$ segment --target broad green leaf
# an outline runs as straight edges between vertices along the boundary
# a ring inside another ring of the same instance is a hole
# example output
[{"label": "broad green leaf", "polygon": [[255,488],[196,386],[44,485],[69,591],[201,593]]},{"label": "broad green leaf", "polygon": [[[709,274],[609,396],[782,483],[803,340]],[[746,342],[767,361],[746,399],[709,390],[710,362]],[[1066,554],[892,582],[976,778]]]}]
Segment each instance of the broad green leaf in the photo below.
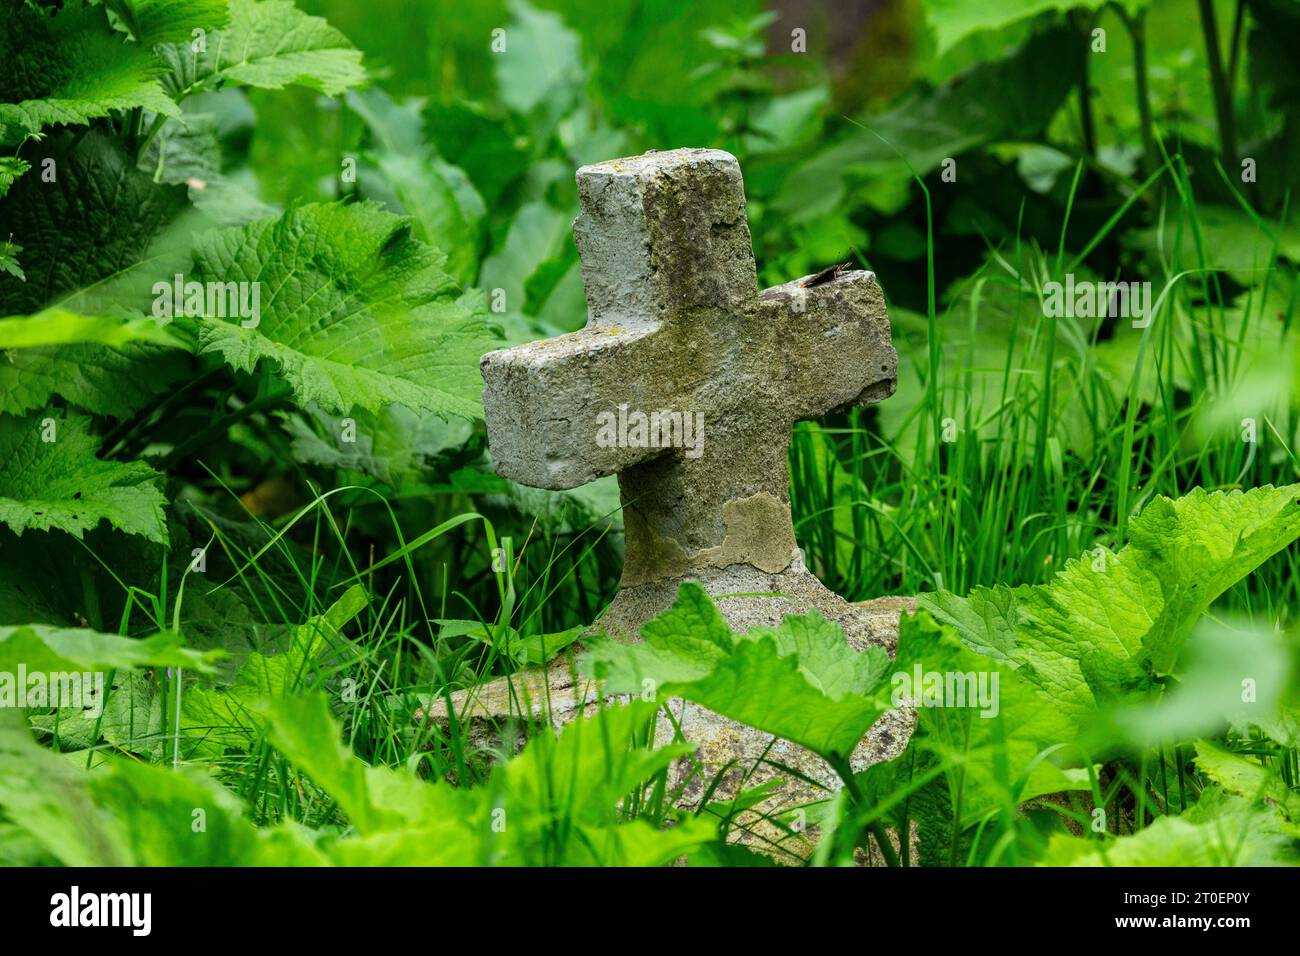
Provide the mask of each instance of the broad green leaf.
[{"label": "broad green leaf", "polygon": [[1266,799],[1278,805],[1293,822],[1300,822],[1300,793],[1289,788],[1280,775],[1278,763],[1271,770],[1260,763],[1259,758],[1240,755],[1208,741],[1200,740],[1196,742],[1196,766],[1202,773],[1229,793],[1252,800]]},{"label": "broad green leaf", "polygon": [[52,17],[16,0],[5,3],[6,29],[0,36],[0,61],[7,65],[0,77],[0,143],[14,143],[46,126],[58,124],[79,125],[120,110],[143,108],[165,115],[177,115],[179,110],[157,79],[164,69],[150,50],[111,31],[103,7],[69,3]]},{"label": "broad green leaf", "polygon": [[1287,825],[1274,809],[1212,789],[1203,792],[1197,804],[1179,816],[1162,816],[1138,832],[1101,843],[1094,840],[1058,834],[1053,837],[1043,864],[1053,866],[1106,866],[1117,867],[1152,866],[1184,867],[1193,866],[1300,866],[1300,844],[1294,828]]},{"label": "broad green leaf", "polygon": [[107,461],[96,458],[97,441],[90,431],[90,419],[84,416],[44,417],[38,414],[27,418],[0,417],[0,522],[19,534],[28,529],[59,529],[78,537],[104,520],[119,530],[163,544],[167,538],[163,508],[166,499],[158,487],[160,476],[144,463]]},{"label": "broad green leaf", "polygon": [[482,223],[486,215],[485,203],[463,170],[443,160],[425,140],[418,104],[399,105],[377,88],[348,94],[348,105],[365,120],[375,142],[372,157],[381,184],[375,184],[373,176],[361,176],[362,191],[367,197],[385,201],[398,213],[411,217],[413,236],[447,253],[447,270],[461,285],[471,284],[477,276]]},{"label": "broad green leaf", "polygon": [[[1081,754],[1072,750],[1061,754],[1065,769],[1045,757],[1051,747],[1073,740],[1077,729],[1071,719],[1012,668],[971,650],[947,627],[937,626],[927,613],[901,617],[898,649],[892,668],[895,692],[910,698],[917,706],[919,726],[911,746],[932,755],[945,770],[949,803],[944,818],[950,821],[959,815],[962,829],[997,810],[1014,808],[1043,794],[1082,789],[1088,786],[1086,771],[1068,768],[1079,763]],[[937,674],[946,682],[950,675],[967,677],[991,693],[992,706],[985,708],[966,700],[964,707],[945,696],[937,700],[925,692],[926,675]],[[919,669],[923,685],[917,690],[915,676]],[[950,833],[942,835],[946,846],[952,842]],[[909,683],[903,683],[899,675],[908,675]]]},{"label": "broad green leaf", "polygon": [[206,33],[226,27],[231,22],[228,0],[125,0],[132,15],[131,29],[139,44],[147,48],[164,43],[194,43],[207,41]]},{"label": "broad green leaf", "polygon": [[1158,700],[1138,694],[1136,703],[1120,697],[1105,711],[1098,734],[1113,740],[1126,739],[1141,748],[1177,743],[1222,732],[1225,727],[1235,726],[1245,735],[1253,724],[1285,744],[1289,736],[1284,730],[1288,708],[1300,703],[1287,692],[1300,660],[1295,657],[1297,645],[1269,627],[1213,617],[1200,620],[1188,640],[1174,680],[1167,683]]},{"label": "broad green leaf", "polygon": [[[982,0],[923,0],[922,6],[926,21],[935,34],[938,54],[943,53],[966,37],[976,32],[1000,29],[1018,21],[1049,11],[1066,11],[1077,8],[1096,9],[1103,7],[1108,0],[1000,0],[996,3],[989,3]],[[1133,6],[1133,0],[1127,0],[1126,5]]]},{"label": "broad green leaf", "polygon": [[199,89],[212,89],[225,82],[267,89],[281,89],[290,85],[306,86],[332,96],[367,81],[361,55],[343,35],[321,18],[303,13],[287,0],[230,0],[230,27],[207,37],[203,51],[195,51],[190,43],[164,45],[158,50],[172,71],[166,83],[179,99]]},{"label": "broad green leaf", "polygon": [[[193,361],[182,350],[165,348],[149,340],[144,322],[126,322],[131,335],[109,331],[108,318],[137,319],[152,308],[150,289],[159,276],[181,271],[187,261],[184,238],[167,230],[186,205],[185,188],[154,184],[114,138],[94,129],[83,136],[55,135],[32,151],[33,172],[21,178],[0,202],[0,221],[22,239],[28,281],[0,273],[0,298],[6,312],[38,315],[49,341],[40,345],[35,338],[11,342],[0,356],[0,412],[19,414],[46,407],[55,394],[90,412],[126,416],[187,373]],[[68,319],[68,312],[91,318],[103,334],[91,333],[89,322]],[[41,179],[43,161],[49,160],[56,177],[51,183]]]},{"label": "broad green leaf", "polygon": [[729,717],[804,746],[825,757],[845,761],[877,718],[889,708],[888,697],[879,686],[889,666],[888,654],[876,647],[860,653],[849,647],[839,629],[816,614],[787,618],[779,628],[757,628],[745,635],[734,635],[703,589],[693,582],[684,583],[672,608],[643,627],[644,644],[626,645],[606,639],[591,642],[586,665],[611,693],[641,694],[648,685],[658,694],[685,697]]},{"label": "broad green leaf", "polygon": [[81,315],[55,306],[30,316],[0,317],[0,349],[14,349],[51,346],[65,346],[89,343],[118,347],[137,342],[184,347],[184,342],[169,331],[164,324],[152,319],[122,319],[114,317]]},{"label": "broad green leaf", "polygon": [[216,281],[260,283],[260,320],[255,327],[208,317],[198,322],[200,353],[217,353],[231,366],[250,373],[261,360],[269,361],[303,407],[314,401],[327,411],[347,415],[354,407],[377,411],[390,404],[471,418],[481,417],[480,355],[498,344],[484,320],[458,299],[454,281],[443,271],[441,254],[410,237],[404,220],[379,210],[373,203],[307,205],[287,212],[279,219],[216,232],[200,240],[196,263],[203,278]]},{"label": "broad green leaf", "polygon": [[59,628],[42,625],[0,627],[0,671],[14,672],[21,663],[30,672],[84,672],[105,671],[116,668],[155,667],[174,667],[209,672],[213,669],[214,654],[200,652],[183,646],[175,633],[163,632],[148,638],[131,638],[80,628]]},{"label": "broad green leaf", "polygon": [[514,112],[527,113],[540,104],[573,92],[582,79],[579,38],[565,24],[560,15],[547,11],[539,11],[524,0],[510,0],[512,21],[505,30],[506,49],[495,53],[493,62],[500,99]]},{"label": "broad green leaf", "polygon": [[1073,88],[1086,47],[1073,30],[1060,29],[1033,36],[1011,57],[981,64],[933,89],[916,86],[881,114],[863,117],[848,136],[815,154],[790,173],[772,205],[794,222],[815,220],[840,208],[846,199],[845,174],[865,172],[880,176],[908,174],[908,166],[922,177],[946,159],[998,139],[1033,138],[1045,128]]},{"label": "broad green leaf", "polygon": [[0,713],[0,806],[8,819],[32,836],[53,858],[68,866],[207,866],[322,865],[329,862],[312,844],[309,836],[292,823],[259,830],[242,816],[242,804],[213,779],[196,772],[170,770],[132,760],[112,758],[100,762],[92,774],[37,745],[21,725],[11,723]]},{"label": "broad green leaf", "polygon": [[1131,669],[1145,665],[1162,675],[1171,672],[1192,626],[1219,595],[1300,536],[1300,485],[1223,493],[1196,489],[1179,499],[1156,498],[1130,525],[1130,543],[1116,553],[1100,548],[1092,556],[1072,561],[1046,585],[973,590],[966,599],[944,592],[922,595],[919,603],[941,621],[954,627],[968,646],[1014,668],[1058,706],[1079,721],[1092,711],[1097,699],[1096,679],[1120,665]]},{"label": "broad green leaf", "polygon": [[283,415],[283,422],[292,439],[292,451],[296,461],[347,471],[360,471],[398,490],[432,479],[438,458],[460,448],[471,438],[473,425],[463,418],[444,419],[428,412],[417,412],[400,405],[391,405],[377,413],[357,412],[350,427],[338,416],[331,415],[318,408],[310,408],[303,413]]},{"label": "broad green leaf", "polygon": [[515,318],[515,326],[511,330],[520,341],[527,341],[536,337],[535,331],[522,316],[527,299],[527,282],[547,261],[559,258],[572,241],[570,233],[573,218],[540,200],[523,205],[514,216],[504,242],[482,265],[480,284],[484,289],[500,290],[507,313]]}]

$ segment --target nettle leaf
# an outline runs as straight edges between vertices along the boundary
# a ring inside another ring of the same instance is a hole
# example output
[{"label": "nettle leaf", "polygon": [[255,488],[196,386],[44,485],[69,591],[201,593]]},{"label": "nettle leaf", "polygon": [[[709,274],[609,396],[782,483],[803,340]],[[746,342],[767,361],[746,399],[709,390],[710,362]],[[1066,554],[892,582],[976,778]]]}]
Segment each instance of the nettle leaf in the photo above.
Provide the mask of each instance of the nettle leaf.
[{"label": "nettle leaf", "polygon": [[887,653],[878,647],[859,653],[848,646],[839,628],[815,614],[787,618],[779,628],[756,628],[744,635],[734,635],[703,589],[692,581],[684,583],[672,608],[643,627],[644,644],[626,645],[607,639],[592,641],[585,665],[610,693],[640,694],[650,685],[657,693],[688,698],[724,715],[799,744],[833,760],[846,760],[871,726],[889,707],[889,695],[879,686],[891,665]]},{"label": "nettle leaf", "polygon": [[172,70],[165,83],[178,99],[195,91],[229,83],[268,89],[281,89],[290,85],[306,86],[332,96],[367,81],[361,54],[345,36],[322,18],[303,13],[287,0],[230,0],[230,27],[206,37],[204,48],[197,52],[191,42],[159,46],[158,53]]},{"label": "nettle leaf", "polygon": [[292,440],[291,448],[296,461],[340,470],[359,471],[397,489],[430,479],[439,457],[463,447],[473,434],[473,424],[462,418],[445,419],[427,412],[417,412],[400,405],[390,405],[378,413],[358,412],[351,427],[340,418],[313,407],[302,413],[287,413],[280,416]]},{"label": "nettle leaf", "polygon": [[[182,269],[187,247],[170,236],[166,230],[186,205],[185,188],[154,184],[115,139],[95,129],[83,136],[57,135],[35,147],[31,158],[36,171],[21,178],[0,202],[0,219],[23,240],[27,281],[0,273],[0,300],[8,311],[34,314],[24,328],[10,327],[8,335],[17,336],[0,356],[0,413],[21,414],[47,406],[54,394],[92,412],[120,416],[130,413],[186,374],[192,361],[183,351],[161,347],[160,339],[176,345],[175,336],[160,331],[156,337],[144,321],[126,322],[114,330],[111,318],[137,318],[151,306],[150,289],[155,278]],[[55,178],[47,183],[40,174],[48,168]]]},{"label": "nettle leaf", "polygon": [[1177,500],[1157,498],[1129,525],[1130,543],[1116,553],[1099,547],[1091,556],[1069,562],[1047,585],[975,589],[965,599],[946,592],[921,595],[918,602],[940,621],[955,628],[967,646],[1013,668],[1076,720],[1090,714],[1099,698],[1119,688],[1094,686],[1105,675],[1133,674],[1134,668],[1148,667],[1161,676],[1170,673],[1195,622],[1222,593],[1300,536],[1300,485],[1211,493],[1199,488]]},{"label": "nettle leaf", "polygon": [[[470,790],[421,779],[405,771],[365,765],[342,741],[342,730],[321,694],[273,701],[261,709],[272,745],[336,801],[359,835],[337,840],[325,850],[344,865],[529,865],[663,865],[716,837],[714,824],[696,817],[665,831],[642,819],[622,823],[620,806],[624,798],[691,748],[683,745],[650,750],[642,746],[657,707],[641,703],[610,709],[568,725],[558,737],[547,732],[529,741],[520,755],[497,766],[487,784]],[[498,810],[510,823],[502,830],[491,825]]]},{"label": "nettle leaf", "polygon": [[38,414],[25,418],[0,416],[0,520],[18,535],[27,529],[61,529],[78,538],[104,520],[119,530],[163,544],[167,539],[163,507],[166,500],[159,487],[161,476],[142,462],[103,461],[96,457],[98,442],[90,432],[91,420],[86,416],[43,417]]},{"label": "nettle leaf", "polygon": [[287,212],[281,218],[217,232],[200,241],[196,261],[202,277],[215,281],[260,283],[260,321],[255,328],[211,318],[199,322],[199,352],[218,354],[233,367],[250,373],[261,360],[271,361],[302,407],[314,401],[327,411],[345,414],[355,407],[376,411],[390,404],[471,418],[482,417],[479,356],[499,343],[484,320],[460,299],[454,281],[443,270],[441,253],[411,238],[405,221],[371,203],[307,205]]},{"label": "nettle leaf", "polygon": [[[947,807],[942,815],[950,824],[956,819],[961,829],[972,825],[998,809],[1019,804],[1045,794],[1089,788],[1086,770],[1061,766],[1040,757],[1061,742],[1073,739],[1076,729],[1067,715],[1015,669],[970,650],[950,627],[939,625],[927,612],[901,616],[897,654],[892,669],[898,692],[917,704],[918,728],[912,739],[914,748],[930,755],[945,768]],[[946,683],[950,677],[965,680],[961,701],[948,697]],[[925,681],[937,674],[945,683],[943,696],[927,694]],[[1078,763],[1078,754],[1072,751],[1062,755],[1066,761]],[[945,850],[950,846],[951,829],[942,837]]]},{"label": "nettle leaf", "polygon": [[164,68],[148,47],[133,43],[110,29],[103,7],[67,4],[52,18],[17,0],[5,4],[6,31],[0,38],[0,61],[6,65],[0,80],[0,143],[14,143],[50,124],[80,125],[119,110],[142,108],[165,115],[177,115],[180,111],[158,80]]}]

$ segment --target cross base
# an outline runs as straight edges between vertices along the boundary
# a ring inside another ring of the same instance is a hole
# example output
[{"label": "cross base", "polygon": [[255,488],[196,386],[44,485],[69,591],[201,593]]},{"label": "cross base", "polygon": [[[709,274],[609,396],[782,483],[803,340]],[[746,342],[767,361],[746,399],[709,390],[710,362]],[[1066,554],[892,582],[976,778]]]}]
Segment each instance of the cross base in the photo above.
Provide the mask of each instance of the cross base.
[{"label": "cross base", "polygon": [[[742,791],[776,778],[783,781],[772,795],[738,816],[731,841],[791,864],[810,858],[820,834],[815,826],[793,835],[763,818],[829,798],[840,785],[837,775],[821,758],[802,747],[723,716],[696,703],[675,698],[667,702],[686,740],[698,746],[693,756],[678,760],[669,770],[669,787],[682,790],[677,806],[694,811],[714,777],[726,767],[721,783],[709,796],[709,802],[727,801]],[[886,597],[859,604],[848,603],[827,589],[800,564],[776,575],[741,566],[699,571],[690,578],[699,581],[733,629],[779,624],[782,617],[814,609],[841,625],[851,646],[860,651],[871,643],[895,652],[900,613],[916,608],[912,597]],[[573,654],[565,652],[544,668],[535,668],[452,694],[452,702],[473,753],[487,754],[520,750],[525,742],[523,714],[558,727],[591,714],[600,706],[627,700],[603,694],[598,682],[579,676]],[[849,760],[855,773],[902,754],[915,725],[915,710],[902,706],[885,714],[872,726]],[[664,581],[621,591],[600,622],[608,630],[613,616],[623,630],[622,639],[673,603],[679,581]],[[655,725],[655,744],[662,747],[675,740],[674,724],[661,715]],[[448,718],[444,700],[438,699],[421,718],[446,725]],[[510,742],[502,737],[513,721],[514,737]],[[772,764],[790,768],[805,780]],[[784,596],[753,596],[778,591]],[[880,860],[861,860],[879,866]],[[890,833],[898,850],[897,834]]]},{"label": "cross base", "polygon": [[[779,626],[784,617],[816,611],[831,622],[839,625],[849,645],[860,652],[870,645],[880,646],[893,655],[897,640],[897,614],[890,622],[875,614],[864,614],[862,606],[852,604],[824,586],[804,565],[798,555],[786,570],[770,574],[745,563],[720,568],[698,567],[686,574],[621,589],[599,620],[599,627],[616,640],[636,642],[645,623],[672,607],[684,580],[697,581],[714,601],[717,608],[733,631],[746,632],[755,626]],[[915,606],[911,599],[883,598],[871,606],[896,611]]]}]

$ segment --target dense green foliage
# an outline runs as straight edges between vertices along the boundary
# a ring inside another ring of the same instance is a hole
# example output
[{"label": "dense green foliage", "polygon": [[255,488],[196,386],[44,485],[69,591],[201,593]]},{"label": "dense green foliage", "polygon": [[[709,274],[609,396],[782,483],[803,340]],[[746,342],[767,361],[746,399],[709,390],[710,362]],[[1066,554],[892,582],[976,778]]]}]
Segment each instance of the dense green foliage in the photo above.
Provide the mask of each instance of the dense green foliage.
[{"label": "dense green foliage", "polygon": [[[780,831],[804,808],[824,834],[814,862],[849,862],[865,844],[900,864],[1294,864],[1300,856],[1300,490],[1295,188],[1300,182],[1300,6],[1292,0],[1021,0],[889,0],[869,12],[812,3],[804,23],[755,3],[385,0],[0,0],[0,670],[106,672],[103,710],[0,707],[0,862],[11,864],[634,864],[753,862],[724,845],[765,791],[681,811],[668,769],[692,750],[689,740],[654,747],[655,703],[612,706],[558,734],[520,719],[528,745],[495,763],[461,723],[430,720],[429,704],[571,646],[615,591],[623,552],[617,488],[610,478],[570,492],[540,492],[496,476],[488,460],[477,361],[486,350],[581,328],[587,315],[572,227],[575,166],[654,148],[715,145],[739,156],[761,285],[778,284],[846,259],[877,271],[888,299],[900,361],[898,394],[880,405],[797,426],[789,453],[796,534],[810,569],[846,598],[919,593],[921,612],[903,620],[897,656],[850,651],[837,629],[814,615],[738,635],[691,585],[634,647],[590,640],[581,663],[619,693],[682,696],[811,749],[841,776],[841,793],[767,814]],[[912,670],[998,675],[998,715],[925,705],[904,755],[855,775],[848,754]],[[1058,282],[1151,282],[1143,322],[1091,308],[1045,309]],[[261,286],[254,315],[189,308],[177,278]],[[886,830],[915,834],[892,849]]]}]

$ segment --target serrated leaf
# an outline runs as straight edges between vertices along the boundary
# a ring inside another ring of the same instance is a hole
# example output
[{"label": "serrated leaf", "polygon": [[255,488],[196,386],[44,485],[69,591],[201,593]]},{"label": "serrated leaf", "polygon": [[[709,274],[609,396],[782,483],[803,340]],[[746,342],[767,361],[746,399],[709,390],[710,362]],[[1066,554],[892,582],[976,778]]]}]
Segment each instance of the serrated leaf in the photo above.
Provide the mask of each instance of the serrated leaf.
[{"label": "serrated leaf", "polygon": [[261,282],[260,322],[255,328],[211,318],[199,321],[199,352],[217,354],[236,369],[251,372],[259,361],[269,361],[303,407],[314,401],[329,412],[345,414],[355,407],[377,411],[390,404],[471,418],[482,417],[479,357],[498,343],[483,319],[458,300],[455,283],[443,270],[439,252],[411,238],[404,221],[369,203],[308,205],[289,211],[278,219],[213,233],[199,242],[196,263],[202,276],[216,281]]},{"label": "serrated leaf", "polygon": [[15,156],[2,156],[0,160],[0,199],[5,196],[16,179],[30,169],[30,164]]},{"label": "serrated leaf", "polygon": [[285,414],[282,419],[292,439],[292,452],[297,461],[337,469],[362,472],[397,489],[429,478],[439,456],[462,447],[473,433],[473,424],[462,418],[445,419],[427,412],[417,412],[400,405],[390,405],[379,413],[359,412],[354,416],[355,431],[344,440],[346,426],[338,416],[332,416],[317,408],[309,408],[304,414]]},{"label": "serrated leaf", "polygon": [[[150,288],[155,278],[183,269],[188,245],[165,231],[187,204],[183,186],[159,186],[138,170],[119,142],[96,129],[80,137],[57,135],[38,145],[31,156],[38,170],[48,158],[56,179],[47,183],[36,173],[24,176],[0,202],[0,219],[24,239],[27,282],[0,273],[0,299],[6,312],[36,313],[47,306],[58,309],[45,318],[73,313],[90,316],[137,318],[151,309]],[[0,355],[0,411],[18,415],[46,406],[55,394],[88,411],[119,416],[128,414],[188,372],[191,361],[183,352],[136,340],[104,345],[91,337],[76,343],[74,323],[62,321],[58,332],[50,324],[52,343],[19,348]]]},{"label": "serrated leaf", "polygon": [[6,15],[6,30],[0,42],[0,61],[7,65],[0,79],[0,143],[14,143],[48,125],[79,125],[120,110],[142,108],[171,117],[180,111],[158,80],[164,68],[151,51],[111,31],[103,8],[68,4],[51,18],[22,3],[10,3]]},{"label": "serrated leaf", "polygon": [[196,52],[189,43],[159,46],[159,53],[172,71],[166,82],[178,99],[200,89],[211,89],[225,82],[267,89],[281,89],[290,85],[306,86],[332,96],[367,81],[360,51],[356,50],[344,35],[321,18],[305,14],[287,0],[230,0],[230,27],[207,37],[204,51]]},{"label": "serrated leaf", "polygon": [[79,416],[43,418],[39,414],[24,419],[0,415],[0,520],[18,535],[27,530],[59,529],[78,537],[104,520],[124,533],[141,535],[152,541],[165,544],[167,538],[163,508],[166,499],[158,487],[162,477],[142,462],[103,461],[96,457],[97,441],[90,431],[90,418]]},{"label": "serrated leaf", "polygon": [[1075,719],[1082,721],[1097,704],[1082,663],[1088,655],[1107,654],[1121,662],[1147,663],[1157,674],[1169,674],[1193,625],[1219,595],[1300,536],[1300,485],[1223,493],[1196,489],[1176,501],[1159,497],[1130,523],[1130,543],[1116,554],[1104,549],[1070,563],[1046,585],[973,590],[966,599],[944,592],[922,595],[918,602],[941,621],[954,627],[968,646],[1014,668]]},{"label": "serrated leaf", "polygon": [[685,582],[672,608],[643,627],[644,643],[629,645],[606,639],[587,642],[590,649],[585,665],[613,693],[641,694],[649,680],[658,694],[685,697],[731,718],[799,744],[831,760],[846,760],[870,727],[890,706],[879,686],[889,666],[888,654],[876,647],[860,653],[849,647],[838,627],[815,614],[787,618],[779,628],[757,628],[744,635],[734,635],[699,584]]}]

